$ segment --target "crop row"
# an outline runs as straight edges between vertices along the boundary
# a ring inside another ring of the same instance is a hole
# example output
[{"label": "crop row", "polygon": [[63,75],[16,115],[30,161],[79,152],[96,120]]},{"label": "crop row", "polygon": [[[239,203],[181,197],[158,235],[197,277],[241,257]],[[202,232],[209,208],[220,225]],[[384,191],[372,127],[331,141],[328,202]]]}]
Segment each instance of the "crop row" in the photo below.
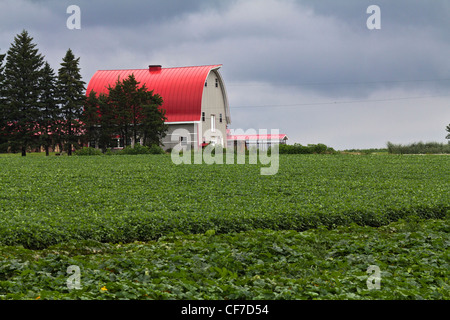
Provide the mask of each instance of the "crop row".
[{"label": "crop row", "polygon": [[[217,234],[210,230],[204,234],[188,235],[180,233],[168,234],[157,241],[137,242],[126,244],[109,244],[90,241],[75,241],[55,245],[43,250],[31,250],[18,247],[0,246],[0,299],[96,299],[247,299],[277,300],[282,299],[411,299],[450,300],[449,263],[449,220],[431,220],[409,219],[396,222],[379,228],[353,225],[328,230],[323,227],[302,232],[265,230],[261,229],[238,233]],[[378,268],[377,280],[370,279],[371,274],[367,272],[369,265]],[[72,272],[76,267],[79,273]]]},{"label": "crop row", "polygon": [[40,248],[72,240],[93,240],[103,242],[127,242],[153,240],[172,232],[203,233],[208,230],[224,233],[257,229],[288,230],[301,231],[321,226],[332,227],[354,223],[370,226],[380,226],[406,217],[443,218],[450,211],[450,158],[446,156],[399,156],[393,155],[363,156],[341,155],[280,155],[280,165],[278,173],[272,176],[260,176],[260,165],[247,164],[199,165],[174,165],[168,155],[137,155],[114,157],[0,157],[0,245],[22,245],[28,248]]}]

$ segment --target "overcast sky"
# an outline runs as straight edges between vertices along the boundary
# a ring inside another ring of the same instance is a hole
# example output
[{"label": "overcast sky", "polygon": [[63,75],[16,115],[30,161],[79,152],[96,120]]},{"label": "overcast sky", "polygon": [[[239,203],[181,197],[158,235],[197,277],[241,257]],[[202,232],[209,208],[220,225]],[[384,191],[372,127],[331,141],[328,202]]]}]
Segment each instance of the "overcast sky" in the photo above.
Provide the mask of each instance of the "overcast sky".
[{"label": "overcast sky", "polygon": [[[232,123],[230,129],[276,129],[288,135],[290,144],[324,143],[337,149],[385,147],[387,141],[402,143],[434,141],[445,142],[445,128],[450,122],[450,0],[350,0],[346,1],[324,0],[165,0],[155,1],[133,0],[122,1],[102,0],[0,0],[0,53],[6,53],[15,36],[24,29],[32,36],[41,53],[56,72],[67,49],[71,48],[80,61],[83,78],[87,84],[97,69],[147,68],[148,64],[160,64],[165,67],[220,64],[230,103]],[[69,5],[78,5],[81,11],[81,29],[68,29],[66,23],[70,15],[66,11]],[[378,5],[381,12],[380,29],[369,30],[366,23],[371,14],[366,12],[369,5]]]}]

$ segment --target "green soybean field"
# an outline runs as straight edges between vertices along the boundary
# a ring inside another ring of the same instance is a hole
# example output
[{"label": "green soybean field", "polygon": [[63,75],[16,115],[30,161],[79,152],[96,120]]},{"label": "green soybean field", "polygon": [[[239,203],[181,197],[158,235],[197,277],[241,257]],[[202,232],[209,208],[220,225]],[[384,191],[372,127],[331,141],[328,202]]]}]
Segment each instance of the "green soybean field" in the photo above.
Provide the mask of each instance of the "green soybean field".
[{"label": "green soybean field", "polygon": [[[0,299],[318,299],[450,299],[449,269],[450,157],[446,155],[280,155],[278,172],[273,175],[260,175],[261,164],[173,164],[170,155],[72,156],[21,156],[0,154]],[[79,285],[75,288],[68,285],[70,266],[75,266],[81,275]],[[379,268],[378,288],[370,288],[368,266]]]}]

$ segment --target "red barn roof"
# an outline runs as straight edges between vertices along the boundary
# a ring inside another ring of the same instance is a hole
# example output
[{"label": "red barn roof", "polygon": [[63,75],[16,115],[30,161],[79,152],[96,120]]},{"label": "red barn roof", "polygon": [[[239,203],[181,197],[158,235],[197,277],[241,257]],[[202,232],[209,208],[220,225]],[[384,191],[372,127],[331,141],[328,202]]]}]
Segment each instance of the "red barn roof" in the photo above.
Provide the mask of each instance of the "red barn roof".
[{"label": "red barn roof", "polygon": [[222,65],[209,65],[205,66],[180,67],[172,68],[161,68],[161,66],[151,66],[147,69],[105,70],[100,70],[95,73],[89,82],[86,93],[88,94],[93,90],[97,93],[108,93],[107,89],[109,85],[113,86],[118,79],[122,80],[133,74],[140,85],[145,84],[149,90],[153,90],[155,94],[159,94],[163,100],[163,107],[166,111],[167,122],[183,122],[200,121],[201,115],[201,110],[202,96],[205,82],[209,73],[213,70],[219,69]]}]

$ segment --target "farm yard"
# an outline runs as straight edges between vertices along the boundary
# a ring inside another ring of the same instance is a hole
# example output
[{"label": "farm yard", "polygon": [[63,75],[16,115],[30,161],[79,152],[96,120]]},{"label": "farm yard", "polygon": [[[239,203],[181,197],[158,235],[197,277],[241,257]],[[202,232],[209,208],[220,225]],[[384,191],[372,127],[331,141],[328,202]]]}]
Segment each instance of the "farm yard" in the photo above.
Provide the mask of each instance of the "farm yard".
[{"label": "farm yard", "polygon": [[[350,299],[450,299],[449,264],[450,158],[446,156],[422,155],[280,155],[279,173],[271,176],[260,175],[261,164],[174,165],[169,155],[138,155],[71,157],[5,155],[0,156],[0,299]],[[369,290],[367,268],[372,265],[380,267],[380,288]],[[81,288],[67,288],[68,266],[79,266]]]}]

